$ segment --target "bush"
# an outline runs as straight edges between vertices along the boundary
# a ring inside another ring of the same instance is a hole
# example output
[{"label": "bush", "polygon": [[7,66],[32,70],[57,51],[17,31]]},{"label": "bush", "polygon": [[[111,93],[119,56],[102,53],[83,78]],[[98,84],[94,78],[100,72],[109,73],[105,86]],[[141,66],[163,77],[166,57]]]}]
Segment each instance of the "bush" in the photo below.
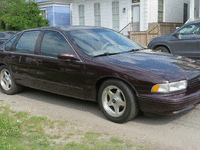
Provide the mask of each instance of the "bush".
[{"label": "bush", "polygon": [[28,4],[18,3],[14,3],[14,4],[10,6],[10,11],[4,14],[0,17],[0,28],[4,29],[5,30],[9,30],[18,31],[26,29],[35,28],[45,26],[49,26],[48,21],[49,20],[42,18],[44,17],[39,14],[41,13],[36,3],[34,2],[32,2]]}]

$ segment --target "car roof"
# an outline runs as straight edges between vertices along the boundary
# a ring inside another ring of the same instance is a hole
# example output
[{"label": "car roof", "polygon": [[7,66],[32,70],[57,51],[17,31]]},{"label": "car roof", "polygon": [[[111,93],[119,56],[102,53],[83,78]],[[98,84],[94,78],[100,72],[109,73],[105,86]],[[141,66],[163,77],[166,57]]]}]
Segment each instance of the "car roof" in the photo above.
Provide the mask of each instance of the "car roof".
[{"label": "car roof", "polygon": [[31,29],[23,30],[25,31],[32,30],[36,30],[41,29],[46,30],[50,29],[57,30],[70,31],[75,30],[79,30],[94,29],[106,29],[102,27],[85,26],[49,26],[47,27],[43,27]]},{"label": "car roof", "polygon": [[200,23],[200,20],[197,20],[193,21],[186,23],[187,25],[190,24],[196,23]]}]

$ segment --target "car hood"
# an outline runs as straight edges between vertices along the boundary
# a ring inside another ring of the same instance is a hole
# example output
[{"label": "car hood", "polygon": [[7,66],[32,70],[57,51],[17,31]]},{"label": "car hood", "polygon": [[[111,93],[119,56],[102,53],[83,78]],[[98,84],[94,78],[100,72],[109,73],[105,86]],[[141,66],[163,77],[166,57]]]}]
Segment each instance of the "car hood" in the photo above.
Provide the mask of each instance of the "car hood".
[{"label": "car hood", "polygon": [[115,55],[106,56],[98,57],[97,58],[102,64],[102,62],[106,64],[103,64],[114,69],[117,69],[112,66],[114,66],[122,68],[123,72],[130,73],[128,74],[133,74],[133,70],[141,71],[148,75],[152,74],[150,75],[160,76],[168,81],[174,81],[193,78],[200,74],[200,64],[191,59],[166,53],[156,52],[151,51],[153,50],[141,50],[141,51],[126,53]]}]

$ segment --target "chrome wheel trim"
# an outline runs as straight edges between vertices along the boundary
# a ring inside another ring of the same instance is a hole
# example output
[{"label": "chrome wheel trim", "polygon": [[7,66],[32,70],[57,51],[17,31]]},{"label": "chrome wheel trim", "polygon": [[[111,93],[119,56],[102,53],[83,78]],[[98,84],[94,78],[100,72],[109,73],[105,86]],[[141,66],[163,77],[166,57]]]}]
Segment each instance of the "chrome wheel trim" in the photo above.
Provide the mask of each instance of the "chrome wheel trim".
[{"label": "chrome wheel trim", "polygon": [[154,51],[159,52],[163,52],[168,53],[167,50],[160,48],[159,48]]},{"label": "chrome wheel trim", "polygon": [[102,97],[102,104],[104,109],[110,116],[115,117],[119,117],[123,115],[126,109],[126,101],[125,97],[123,93],[117,86],[111,85],[109,86],[108,86],[103,90]]},{"label": "chrome wheel trim", "polygon": [[164,52],[160,49],[157,49],[159,50],[155,50],[158,52]]},{"label": "chrome wheel trim", "polygon": [[5,91],[9,91],[11,89],[12,85],[12,81],[10,73],[7,69],[3,69],[2,71],[1,69],[0,78],[0,82],[1,86]]}]

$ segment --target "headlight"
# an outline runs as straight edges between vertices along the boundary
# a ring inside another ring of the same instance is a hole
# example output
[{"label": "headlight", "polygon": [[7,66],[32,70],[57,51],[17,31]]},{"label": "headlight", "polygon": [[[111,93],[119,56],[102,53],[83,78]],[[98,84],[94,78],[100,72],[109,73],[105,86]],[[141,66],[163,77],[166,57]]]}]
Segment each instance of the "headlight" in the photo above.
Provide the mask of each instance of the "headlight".
[{"label": "headlight", "polygon": [[152,87],[151,92],[163,93],[167,93],[177,91],[183,90],[187,88],[187,80],[181,80],[183,81],[169,83],[163,84],[158,84]]}]

